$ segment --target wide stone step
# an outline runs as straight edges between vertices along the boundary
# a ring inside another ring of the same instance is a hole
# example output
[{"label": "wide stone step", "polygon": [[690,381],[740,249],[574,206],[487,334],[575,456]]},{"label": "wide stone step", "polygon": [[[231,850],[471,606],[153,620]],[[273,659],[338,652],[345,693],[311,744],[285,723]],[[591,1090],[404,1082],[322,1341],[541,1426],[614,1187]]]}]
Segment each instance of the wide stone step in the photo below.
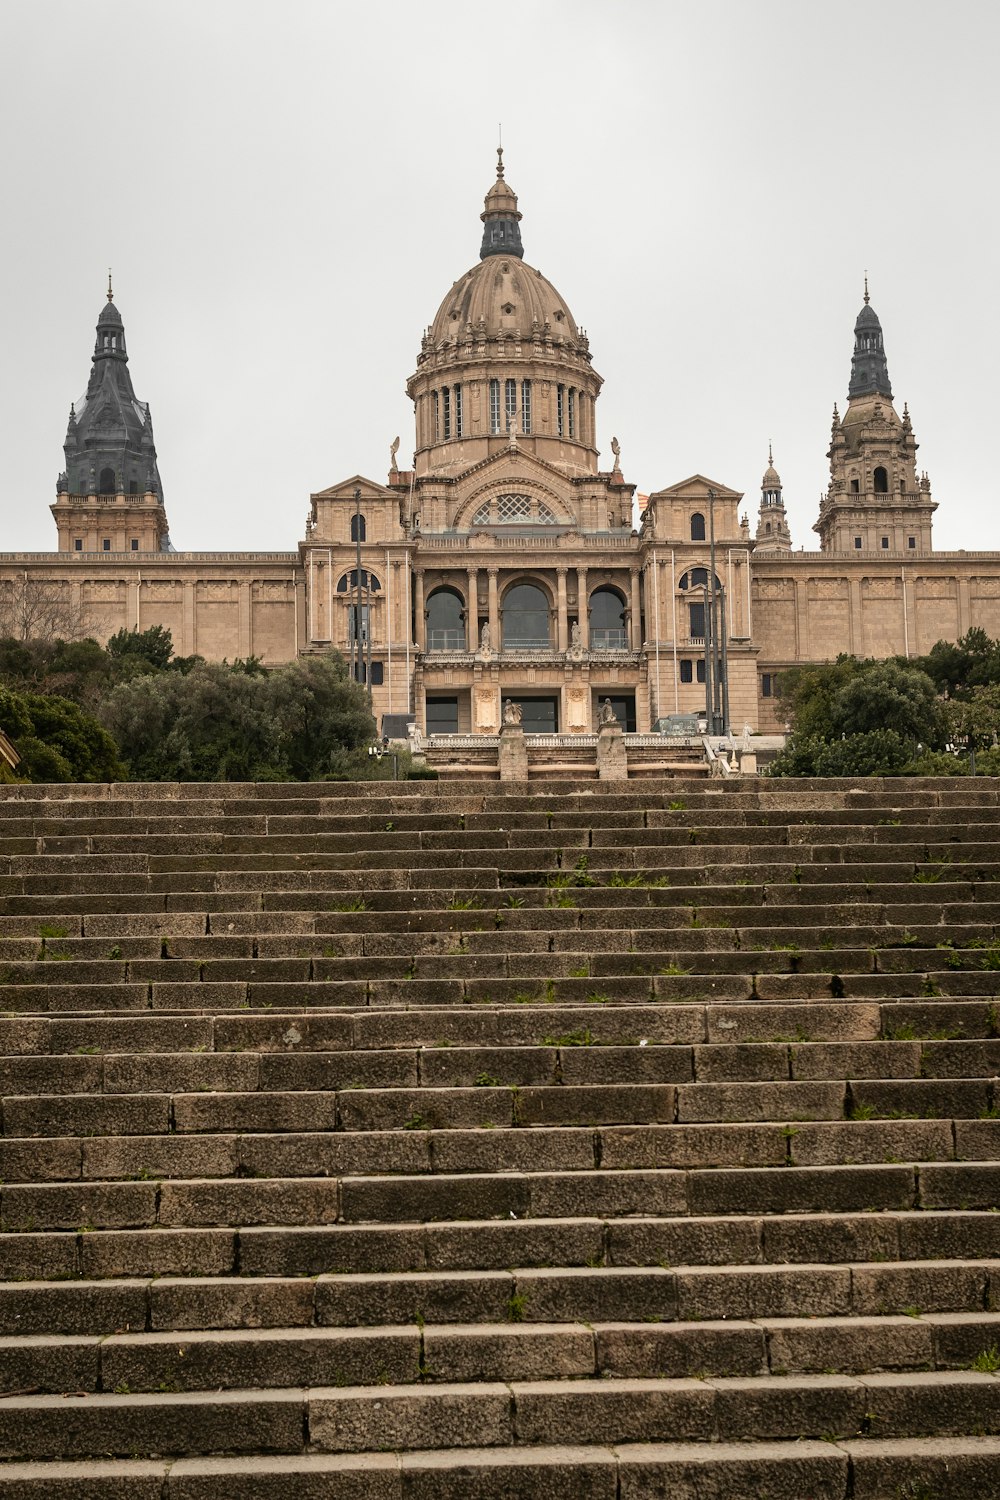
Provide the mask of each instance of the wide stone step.
[{"label": "wide stone step", "polygon": [[570,1431],[585,1439],[618,1442],[791,1440],[805,1438],[851,1439],[875,1429],[881,1439],[961,1433],[968,1425],[985,1434],[1000,1429],[1000,1380],[978,1372],[877,1373],[858,1376],[816,1375],[599,1380],[575,1379],[459,1384],[381,1384],[378,1388],[325,1386],[294,1389],[95,1394],[78,1397],[70,1404],[59,1394],[9,1398],[0,1405],[0,1456],[10,1459],[131,1455],[138,1449],[151,1455],[276,1452],[364,1452],[370,1447],[373,1421],[386,1447],[397,1449],[556,1444]]},{"label": "wide stone step", "polygon": [[863,1439],[843,1442],[721,1442],[710,1445],[674,1443],[604,1446],[542,1446],[358,1454],[192,1458],[169,1461],[111,1461],[11,1464],[0,1467],[0,1492],[28,1500],[107,1500],[111,1495],[136,1500],[219,1500],[220,1496],[239,1496],[241,1500],[272,1500],[283,1493],[314,1500],[484,1500],[550,1500],[554,1486],[572,1487],[573,1500],[649,1500],[666,1495],[682,1500],[723,1500],[762,1485],[761,1493],[819,1500],[895,1500],[908,1485],[913,1495],[932,1482],[935,1500],[965,1500],[969,1494],[990,1494],[1000,1472],[1000,1438]]}]

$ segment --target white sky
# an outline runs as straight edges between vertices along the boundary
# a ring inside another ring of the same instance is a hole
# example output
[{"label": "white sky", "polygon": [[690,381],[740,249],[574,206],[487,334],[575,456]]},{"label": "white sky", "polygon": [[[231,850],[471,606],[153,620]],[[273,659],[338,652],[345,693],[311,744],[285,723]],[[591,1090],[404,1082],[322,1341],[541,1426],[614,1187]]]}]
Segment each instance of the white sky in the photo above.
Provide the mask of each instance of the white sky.
[{"label": "white sky", "polygon": [[526,259],[555,283],[590,336],[595,365],[607,382],[597,412],[605,468],[616,433],[626,476],[648,492],[699,471],[745,492],[753,526],[769,437],[782,476],[795,546],[812,546],[834,400],[843,412],[865,267],[883,330],[898,411],[906,399],[937,502],[937,547],[1000,548],[994,431],[1000,402],[996,271],[999,11],[985,4],[852,0],[830,8],[805,0],[613,0],[537,0],[530,8],[367,0],[0,0],[0,280],[9,303],[0,355],[1,550],[54,548],[52,503],[69,405],[84,389],[110,264],[138,398],[150,401],[172,537],[179,550],[295,549],[312,492],[358,471],[384,481],[392,437],[401,434],[400,467],[413,449],[412,412],[403,390],[426,326],[451,285],[478,257],[482,199],[494,176],[497,121],[503,121],[507,179],[519,194]]}]

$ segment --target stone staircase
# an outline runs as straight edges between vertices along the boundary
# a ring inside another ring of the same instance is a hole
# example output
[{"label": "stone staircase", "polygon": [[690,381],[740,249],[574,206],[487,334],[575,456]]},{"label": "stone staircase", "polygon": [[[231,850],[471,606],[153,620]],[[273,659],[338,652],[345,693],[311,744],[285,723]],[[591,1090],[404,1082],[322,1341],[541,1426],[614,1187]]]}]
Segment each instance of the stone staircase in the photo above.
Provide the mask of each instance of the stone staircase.
[{"label": "stone staircase", "polygon": [[996,782],[726,783],[676,780],[635,784],[9,787],[0,789],[0,1276],[0,1495],[53,1500],[551,1500],[553,1483],[571,1500],[936,1500],[1000,1494],[1000,888]]}]

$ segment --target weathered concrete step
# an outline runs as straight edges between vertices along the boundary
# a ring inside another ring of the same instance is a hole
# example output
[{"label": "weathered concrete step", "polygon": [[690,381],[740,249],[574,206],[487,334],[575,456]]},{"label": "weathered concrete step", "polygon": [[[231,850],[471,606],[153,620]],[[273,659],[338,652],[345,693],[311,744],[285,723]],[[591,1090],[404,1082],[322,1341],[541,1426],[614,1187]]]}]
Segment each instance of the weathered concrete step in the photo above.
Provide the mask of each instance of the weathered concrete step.
[{"label": "weathered concrete step", "polygon": [[[846,1500],[850,1459],[840,1445],[805,1441],[795,1444],[644,1445],[611,1447],[558,1445],[359,1454],[190,1458],[171,1461],[112,1461],[4,1464],[0,1469],[0,1492],[26,1500],[219,1500],[222,1496],[251,1500],[270,1500],[293,1495],[299,1500],[509,1500],[550,1500],[554,1486],[570,1487],[574,1500],[648,1500],[667,1494],[680,1500],[707,1500],[726,1500],[754,1481],[770,1485],[775,1496],[810,1496],[817,1500]],[[997,1444],[984,1437],[978,1448],[938,1439],[929,1465],[980,1481],[996,1458]],[[862,1444],[866,1456],[870,1448],[896,1456],[891,1444]],[[875,1500],[876,1491],[866,1491],[865,1500]]]},{"label": "weathered concrete step", "polygon": [[[848,1121],[665,1124],[509,1127],[446,1130],[303,1131],[240,1133],[73,1136],[14,1138],[0,1142],[0,1168],[11,1205],[19,1200],[13,1188],[23,1184],[144,1182],[220,1178],[287,1179],[529,1172],[547,1172],[855,1165],[904,1162],[956,1164],[945,1174],[923,1167],[923,1187],[939,1206],[958,1193],[979,1203],[994,1190],[989,1164],[1000,1155],[1000,1120],[871,1119]],[[88,1222],[88,1213],[73,1208],[69,1227]],[[34,1217],[41,1201],[21,1214]]]},{"label": "weathered concrete step", "polygon": [[386,1445],[401,1451],[430,1445],[449,1450],[471,1442],[486,1448],[557,1443],[568,1431],[604,1442],[784,1440],[829,1437],[848,1439],[875,1428],[881,1438],[996,1431],[1000,1424],[1000,1380],[977,1372],[893,1373],[856,1376],[817,1375],[647,1380],[640,1379],[535,1381],[470,1385],[381,1385],[375,1394],[369,1387],[319,1387],[273,1391],[236,1390],[179,1394],[82,1396],[69,1405],[63,1396],[12,1397],[0,1404],[0,1455],[14,1459],[88,1456],[279,1452],[364,1452],[370,1447],[373,1402],[377,1401],[379,1431]]},{"label": "weathered concrete step", "polygon": [[966,1500],[970,1494],[993,1494],[1000,1474],[1000,1438],[951,1438],[863,1439],[851,1442],[656,1444],[601,1446],[545,1446],[358,1454],[179,1459],[175,1461],[8,1464],[0,1468],[0,1493],[30,1500],[219,1500],[221,1496],[261,1500],[292,1494],[299,1500],[508,1500],[550,1500],[554,1488],[570,1488],[575,1500],[727,1500],[755,1489],[779,1500],[845,1500],[849,1492],[857,1500],[897,1500],[901,1493],[932,1493],[936,1500]]},{"label": "weathered concrete step", "polygon": [[893,1260],[1000,1259],[1000,1218],[989,1209],[788,1212],[780,1215],[723,1211],[665,1218],[504,1221],[381,1226],[336,1225],[310,1229],[300,1227],[106,1230],[101,1232],[12,1232],[0,1237],[0,1274],[8,1280],[230,1276],[238,1269],[248,1277],[310,1277],[331,1273],[493,1270],[515,1266],[643,1266],[835,1263]]},{"label": "weathered concrete step", "polygon": [[[568,1273],[548,1273],[549,1288],[533,1286],[546,1272],[489,1276],[478,1291],[469,1276],[460,1284],[389,1286],[387,1299],[372,1278],[355,1278],[352,1288],[321,1278],[313,1310],[322,1322],[241,1329],[233,1314],[250,1310],[250,1294],[223,1283],[221,1291],[238,1294],[207,1308],[202,1285],[202,1307],[226,1319],[217,1331],[175,1322],[173,1329],[84,1335],[47,1332],[0,1338],[0,1394],[188,1391],[322,1385],[382,1385],[391,1377],[406,1384],[603,1377],[643,1380],[799,1374],[866,1374],[884,1370],[968,1369],[996,1363],[1000,1312],[924,1313],[912,1306],[907,1315],[759,1317],[676,1319],[671,1277],[635,1272],[623,1290],[609,1275],[578,1299],[579,1313],[567,1311]],[[372,1316],[371,1292],[377,1301],[405,1307],[411,1322],[377,1325]],[[186,1290],[188,1308],[196,1306],[195,1289],[173,1283],[165,1303],[168,1310]],[[531,1303],[554,1303],[554,1321],[538,1321]],[[453,1317],[446,1323],[424,1322],[427,1312],[439,1306]],[[599,1303],[602,1284],[610,1299],[598,1322],[587,1316]],[[364,1331],[348,1326],[350,1309],[362,1306]],[[154,1282],[150,1290],[154,1320],[165,1304]],[[278,1283],[284,1307],[291,1306],[295,1283]],[[650,1296],[648,1311],[641,1316],[642,1297]],[[470,1311],[479,1318],[475,1323],[460,1321]],[[509,1322],[512,1307],[524,1321]]]}]

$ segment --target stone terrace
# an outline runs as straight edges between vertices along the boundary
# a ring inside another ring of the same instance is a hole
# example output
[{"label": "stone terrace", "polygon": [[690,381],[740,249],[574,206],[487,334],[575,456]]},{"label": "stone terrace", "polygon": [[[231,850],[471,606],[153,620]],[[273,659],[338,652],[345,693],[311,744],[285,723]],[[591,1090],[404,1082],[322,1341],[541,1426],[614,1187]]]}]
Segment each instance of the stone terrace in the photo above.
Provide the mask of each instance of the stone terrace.
[{"label": "stone terrace", "polygon": [[550,1500],[555,1483],[573,1500],[942,1500],[1000,1489],[1000,849],[996,782],[736,783],[673,780],[631,784],[12,787],[0,789],[0,1218],[0,1495],[43,1500]]}]

